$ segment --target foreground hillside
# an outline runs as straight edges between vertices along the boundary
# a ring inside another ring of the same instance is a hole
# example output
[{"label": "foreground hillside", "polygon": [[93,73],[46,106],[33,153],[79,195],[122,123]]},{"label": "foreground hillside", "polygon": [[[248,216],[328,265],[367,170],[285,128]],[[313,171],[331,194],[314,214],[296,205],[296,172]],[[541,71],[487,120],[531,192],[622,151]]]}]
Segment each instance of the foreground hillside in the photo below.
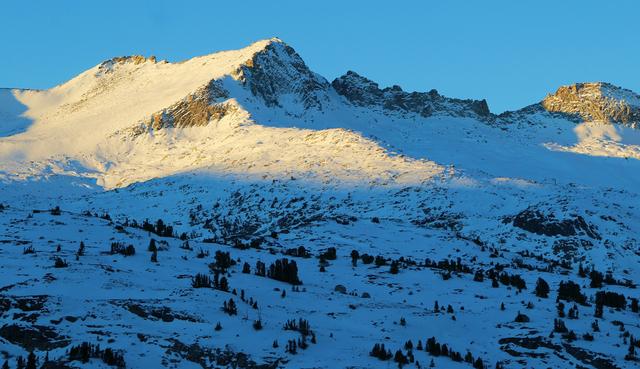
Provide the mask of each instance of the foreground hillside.
[{"label": "foreground hillside", "polygon": [[384,88],[352,71],[330,82],[310,70],[294,49],[274,38],[234,51],[217,53],[177,63],[136,56],[111,59],[50,90],[0,90],[0,356],[12,369],[29,356],[44,368],[109,367],[367,368],[396,366],[458,368],[628,368],[637,367],[640,331],[637,284],[640,273],[639,131],[640,97],[631,91],[600,82],[565,86],[537,103],[514,112],[493,115],[485,101],[448,98],[436,92],[406,92],[397,86]]}]

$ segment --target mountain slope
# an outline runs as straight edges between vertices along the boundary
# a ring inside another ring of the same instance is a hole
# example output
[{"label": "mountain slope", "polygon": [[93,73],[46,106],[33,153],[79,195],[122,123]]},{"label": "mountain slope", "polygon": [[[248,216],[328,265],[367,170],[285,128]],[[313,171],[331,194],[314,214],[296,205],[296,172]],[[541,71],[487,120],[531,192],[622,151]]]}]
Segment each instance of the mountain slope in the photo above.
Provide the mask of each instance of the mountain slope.
[{"label": "mountain slope", "polygon": [[[366,368],[391,366],[373,345],[377,343],[414,359],[408,366],[469,368],[479,359],[483,367],[632,368],[636,363],[628,351],[639,335],[636,287],[640,273],[640,135],[636,125],[637,94],[600,82],[563,87],[539,103],[500,115],[490,113],[487,101],[445,98],[436,91],[407,93],[397,86],[384,88],[352,71],[331,82],[310,70],[294,49],[277,39],[259,41],[241,50],[222,52],[173,63],[140,56],[116,57],[50,90],[0,90],[0,270],[0,351],[12,363],[34,349],[42,363],[46,351],[58,367],[104,367],[103,353],[83,363],[70,355],[70,347],[88,342],[120,352],[128,367]],[[227,282],[231,288],[209,288],[200,274]],[[299,283],[276,260],[295,260]],[[313,334],[286,322],[301,317],[310,321]],[[585,298],[562,290],[568,280],[576,282]],[[539,277],[549,284],[548,298],[535,291]],[[231,299],[239,306],[236,316],[221,308]],[[431,337],[448,347],[446,355],[430,341]],[[470,353],[472,363],[460,359]]]}]

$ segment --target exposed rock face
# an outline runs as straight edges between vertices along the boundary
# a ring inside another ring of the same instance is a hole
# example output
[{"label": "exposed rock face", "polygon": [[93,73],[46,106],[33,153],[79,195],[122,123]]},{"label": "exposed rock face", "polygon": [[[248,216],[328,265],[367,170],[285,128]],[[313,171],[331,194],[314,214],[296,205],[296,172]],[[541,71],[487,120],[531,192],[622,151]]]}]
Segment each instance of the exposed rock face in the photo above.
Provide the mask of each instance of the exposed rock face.
[{"label": "exposed rock face", "polygon": [[380,89],[378,84],[350,70],[344,75],[334,80],[332,85],[336,91],[354,105],[366,107],[377,106],[389,111],[401,111],[417,113],[425,117],[436,115],[471,116],[485,119],[492,117],[487,104],[485,100],[467,100],[448,98],[441,95],[434,89],[426,93],[416,92],[405,92],[398,86],[394,86]]},{"label": "exposed rock face", "polygon": [[68,337],[60,336],[56,331],[49,327],[38,325],[24,326],[16,324],[5,324],[0,329],[0,336],[13,344],[18,345],[30,351],[34,349],[44,351],[67,346],[70,341]]},{"label": "exposed rock face", "polygon": [[596,231],[595,227],[587,223],[583,217],[579,215],[574,215],[570,218],[566,219],[557,219],[553,213],[546,214],[541,211],[536,209],[528,208],[517,214],[513,219],[514,226],[539,235],[554,236],[562,236],[566,237],[580,235],[585,235],[593,239],[601,239],[600,235]]},{"label": "exposed rock face", "polygon": [[553,94],[548,96],[540,103],[543,108],[550,112],[556,112],[574,115],[585,121],[599,121],[623,124],[638,128],[640,124],[640,96],[631,91],[606,83],[596,82],[594,83],[580,83],[568,86],[562,86]]},{"label": "exposed rock face", "polygon": [[151,56],[147,57],[140,55],[134,55],[128,56],[115,57],[109,60],[105,61],[99,65],[99,70],[102,72],[107,73],[111,72],[114,66],[120,64],[120,65],[128,63],[133,63],[131,64],[138,65],[147,62],[156,63],[157,61],[155,56]]},{"label": "exposed rock face", "polygon": [[280,362],[279,358],[270,363],[259,364],[251,360],[249,356],[241,352],[234,352],[227,348],[225,350],[217,349],[212,349],[200,346],[198,343],[188,345],[172,338],[168,340],[173,343],[166,351],[166,355],[177,355],[187,360],[200,365],[203,368],[210,368],[212,363],[216,363],[216,367],[221,366],[243,369],[274,369],[279,367]]},{"label": "exposed rock face", "polygon": [[218,103],[217,101],[228,97],[227,91],[223,89],[220,82],[214,80],[204,87],[167,108],[155,113],[147,120],[142,123],[135,131],[136,135],[150,129],[155,131],[167,128],[182,128],[207,125],[211,121],[218,121],[228,114],[236,109],[235,105],[228,103]]},{"label": "exposed rock face", "polygon": [[277,39],[273,39],[264,49],[254,54],[252,58],[246,62],[235,71],[234,76],[250,89],[253,94],[263,99],[268,107],[281,106],[280,98],[284,95],[290,95],[306,108],[316,108],[321,109],[324,101],[328,99],[326,92],[330,84],[322,77],[311,71],[294,49]]}]

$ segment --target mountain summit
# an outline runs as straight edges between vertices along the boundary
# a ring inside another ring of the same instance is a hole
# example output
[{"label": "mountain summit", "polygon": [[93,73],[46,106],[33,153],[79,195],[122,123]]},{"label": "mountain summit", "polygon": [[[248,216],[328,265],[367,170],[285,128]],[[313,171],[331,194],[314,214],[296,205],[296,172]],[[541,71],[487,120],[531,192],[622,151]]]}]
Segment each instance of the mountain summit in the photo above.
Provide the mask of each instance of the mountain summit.
[{"label": "mountain summit", "polygon": [[[250,168],[280,168],[269,174],[277,176],[292,172],[327,179],[352,177],[376,181],[378,176],[388,177],[387,167],[406,168],[393,178],[431,178],[445,166],[467,167],[471,158],[462,151],[452,156],[459,138],[466,137],[473,146],[499,142],[500,147],[516,145],[515,153],[520,152],[521,139],[535,151],[540,143],[554,150],[570,150],[602,156],[637,157],[635,142],[615,139],[613,146],[600,139],[598,148],[587,148],[569,137],[576,121],[603,121],[635,127],[638,117],[638,94],[600,82],[563,87],[541,103],[514,113],[492,114],[485,100],[468,100],[445,97],[433,89],[428,92],[406,92],[399,86],[380,88],[377,83],[351,71],[331,82],[310,70],[298,53],[283,41],[275,38],[260,41],[240,50],[218,52],[177,63],[158,61],[155,57],[133,56],[112,58],[49,90],[4,90],[1,95],[0,114],[3,118],[0,151],[10,175],[31,176],[45,173],[51,165],[61,171],[81,172],[107,186],[121,186],[176,172],[235,162],[228,170],[242,172]],[[286,142],[298,142],[305,158],[295,153],[286,167],[272,166],[266,156],[253,156],[270,146],[262,145],[258,151],[255,142],[265,142],[264,132],[272,132],[274,148],[283,145],[283,132],[300,134]],[[344,154],[343,161],[357,153],[375,152],[383,155],[365,168],[336,175],[337,166],[323,166]],[[543,131],[537,132],[539,143],[520,137],[531,133],[515,128],[526,124],[535,126],[546,120],[544,112],[571,122],[558,127],[569,136],[562,137]],[[515,163],[488,170],[497,175],[530,177]],[[243,160],[229,161],[223,145],[240,145],[247,150],[235,151]],[[331,144],[340,154],[323,157],[317,146]],[[492,148],[476,147],[488,161],[498,160]],[[167,156],[180,157],[182,161],[170,162],[158,160]],[[532,177],[540,179],[550,175],[540,170]],[[317,166],[302,164],[298,160],[317,162]],[[185,154],[191,149],[200,155]],[[25,166],[24,159],[36,164]],[[539,155],[550,155],[548,148]],[[307,134],[317,138],[309,141]],[[428,162],[429,170],[421,166]]]},{"label": "mountain summit", "polygon": [[548,95],[540,104],[548,111],[564,113],[574,115],[585,121],[599,121],[624,124],[636,128],[640,128],[640,96],[633,91],[602,82],[580,83],[561,87],[553,94]]}]

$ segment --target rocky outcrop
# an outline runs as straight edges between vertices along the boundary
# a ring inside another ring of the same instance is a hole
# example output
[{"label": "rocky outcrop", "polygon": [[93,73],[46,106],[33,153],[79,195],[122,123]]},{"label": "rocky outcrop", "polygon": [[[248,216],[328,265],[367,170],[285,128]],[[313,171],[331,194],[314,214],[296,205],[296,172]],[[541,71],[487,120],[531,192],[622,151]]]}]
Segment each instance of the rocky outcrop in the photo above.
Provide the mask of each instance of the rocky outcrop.
[{"label": "rocky outcrop", "polygon": [[563,118],[577,123],[594,121],[627,125],[633,128],[640,128],[640,96],[633,91],[602,82],[594,82],[592,83],[580,83],[560,87],[555,93],[547,95],[540,103],[534,104],[514,112],[505,112],[499,116],[508,121],[513,121],[521,119],[531,121],[527,118],[537,114],[545,114],[555,118]]},{"label": "rocky outcrop", "polygon": [[428,92],[405,92],[398,85],[380,89],[378,84],[351,71],[331,82],[334,89],[351,103],[357,106],[368,107],[379,107],[387,111],[411,112],[426,117],[434,115],[469,116],[485,120],[493,117],[485,100],[468,100],[448,98],[441,95],[434,89]]},{"label": "rocky outcrop", "polygon": [[134,55],[128,56],[115,57],[106,61],[102,62],[98,67],[99,72],[108,73],[112,72],[115,66],[129,63],[137,65],[147,62],[153,63],[157,63],[157,60],[155,56],[151,56],[147,57],[140,55]]},{"label": "rocky outcrop", "polygon": [[585,235],[593,239],[601,239],[594,225],[589,224],[581,215],[572,215],[571,217],[563,219],[558,219],[554,213],[546,213],[540,210],[533,208],[528,208],[517,214],[512,221],[514,226],[535,234],[549,236],[562,236],[567,237],[579,235]]},{"label": "rocky outcrop", "polygon": [[311,71],[294,49],[277,39],[272,39],[266,47],[256,53],[233,73],[233,77],[242,82],[256,96],[264,100],[265,104],[270,107],[282,107],[282,97],[286,95],[293,97],[294,102],[299,103],[306,109],[311,108],[322,109],[323,103],[328,100],[327,91],[330,85],[324,78]]},{"label": "rocky outcrop", "polygon": [[584,121],[599,121],[624,124],[636,127],[640,124],[640,96],[628,90],[606,83],[597,82],[595,83],[580,83],[568,86],[562,86],[553,94],[546,97],[540,104],[548,111],[579,115]]},{"label": "rocky outcrop", "polygon": [[200,126],[204,126],[208,124],[212,121],[218,121],[228,114],[238,109],[234,104],[222,102],[217,102],[228,97],[228,92],[221,86],[221,82],[214,80],[206,86],[199,89],[197,91],[174,104],[153,114],[147,119],[134,128],[134,136],[149,131],[156,131],[168,128],[183,128]]},{"label": "rocky outcrop", "polygon": [[60,336],[53,328],[39,325],[24,326],[16,324],[6,324],[0,328],[0,336],[13,344],[20,346],[29,351],[36,349],[42,351],[47,351],[58,348],[67,346],[70,342],[69,338],[64,336]]},{"label": "rocky outcrop", "polygon": [[197,343],[190,344],[186,344],[174,338],[167,340],[173,344],[167,348],[166,353],[169,356],[176,355],[186,360],[199,365],[203,368],[211,368],[211,363],[215,363],[217,367],[231,367],[241,369],[274,369],[280,367],[281,359],[277,358],[273,359],[273,362],[260,364],[252,360],[250,356],[244,353],[232,351],[229,347],[225,347],[225,349],[204,347]]}]

